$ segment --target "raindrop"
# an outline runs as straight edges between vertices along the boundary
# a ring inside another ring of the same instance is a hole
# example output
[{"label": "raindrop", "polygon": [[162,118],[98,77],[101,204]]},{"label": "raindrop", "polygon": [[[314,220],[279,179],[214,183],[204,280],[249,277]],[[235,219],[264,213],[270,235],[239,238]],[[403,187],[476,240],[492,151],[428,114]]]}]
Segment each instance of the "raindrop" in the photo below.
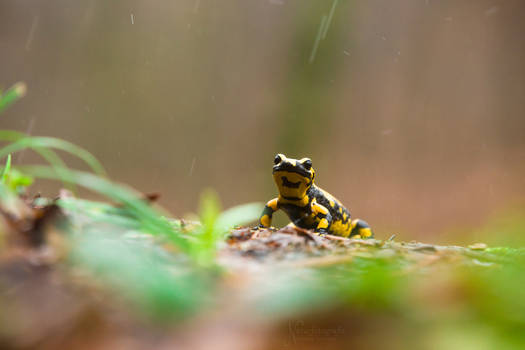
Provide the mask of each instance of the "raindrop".
[{"label": "raindrop", "polygon": [[193,172],[196,160],[196,157],[193,157],[189,172],[189,176],[190,176],[194,173]]},{"label": "raindrop", "polygon": [[37,15],[35,15],[32,22],[30,30],[28,36],[26,40],[25,48],[28,52],[30,50],[30,46],[33,40],[36,29],[38,25],[39,20],[39,16]]}]

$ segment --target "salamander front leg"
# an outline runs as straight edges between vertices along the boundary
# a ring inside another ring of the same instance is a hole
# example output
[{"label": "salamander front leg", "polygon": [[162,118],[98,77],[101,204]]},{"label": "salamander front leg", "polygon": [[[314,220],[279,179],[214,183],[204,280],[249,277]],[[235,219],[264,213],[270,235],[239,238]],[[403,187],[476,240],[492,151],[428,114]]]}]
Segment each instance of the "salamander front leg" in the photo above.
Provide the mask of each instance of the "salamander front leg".
[{"label": "salamander front leg", "polygon": [[317,233],[322,234],[327,234],[332,221],[332,217],[330,213],[327,208],[323,206],[314,202],[313,204],[312,202],[312,211],[316,214],[315,216],[320,219],[315,230]]},{"label": "salamander front leg", "polygon": [[272,218],[273,213],[279,209],[279,207],[278,198],[275,198],[271,200],[266,204],[259,220],[259,227],[269,227],[271,226]]}]

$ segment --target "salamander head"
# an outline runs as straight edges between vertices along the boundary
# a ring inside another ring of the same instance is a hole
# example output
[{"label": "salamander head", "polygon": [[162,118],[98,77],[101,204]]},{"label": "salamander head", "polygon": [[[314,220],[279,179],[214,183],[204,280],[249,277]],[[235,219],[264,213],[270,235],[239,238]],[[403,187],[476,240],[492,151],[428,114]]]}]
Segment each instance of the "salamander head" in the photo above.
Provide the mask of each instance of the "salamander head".
[{"label": "salamander head", "polygon": [[303,158],[299,160],[295,159],[289,158],[282,154],[277,154],[274,160],[273,173],[273,177],[281,196],[286,199],[295,200],[301,199],[305,196],[308,189],[312,186],[315,176],[315,172],[312,166],[312,161],[308,158]]}]

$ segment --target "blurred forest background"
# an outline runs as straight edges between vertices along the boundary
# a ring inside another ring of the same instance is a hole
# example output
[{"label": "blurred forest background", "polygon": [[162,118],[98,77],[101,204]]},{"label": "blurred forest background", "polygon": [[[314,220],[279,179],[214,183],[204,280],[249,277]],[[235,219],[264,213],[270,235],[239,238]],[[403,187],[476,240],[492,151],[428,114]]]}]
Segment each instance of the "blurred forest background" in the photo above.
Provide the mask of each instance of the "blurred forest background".
[{"label": "blurred forest background", "polygon": [[[225,206],[272,199],[276,192],[271,176],[272,157],[279,152],[292,157],[312,157],[319,185],[339,197],[356,217],[366,218],[376,229],[379,238],[401,231],[400,239],[459,241],[467,236],[446,236],[453,232],[464,233],[481,226],[497,213],[522,206],[525,192],[525,2],[519,0],[496,1],[410,0],[399,1],[249,0],[66,1],[0,0],[0,83],[5,88],[20,80],[28,84],[28,95],[1,117],[1,128],[63,138],[88,149],[106,166],[112,178],[146,192],[160,192],[161,202],[178,217],[196,208],[200,192],[209,186],[217,190]],[[56,185],[41,182],[32,188],[46,195],[55,195]],[[15,163],[34,162],[34,156],[26,152],[15,156]]]}]

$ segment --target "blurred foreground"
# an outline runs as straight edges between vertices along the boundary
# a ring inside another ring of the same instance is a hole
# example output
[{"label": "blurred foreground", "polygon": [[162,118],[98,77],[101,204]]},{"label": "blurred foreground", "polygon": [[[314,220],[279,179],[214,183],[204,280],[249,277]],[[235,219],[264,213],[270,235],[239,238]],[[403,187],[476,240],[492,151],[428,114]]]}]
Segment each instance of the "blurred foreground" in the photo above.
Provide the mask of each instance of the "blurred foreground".
[{"label": "blurred foreground", "polygon": [[347,349],[353,347],[371,349],[522,349],[525,345],[525,309],[524,286],[525,250],[509,248],[489,248],[484,244],[463,247],[399,242],[395,240],[353,240],[332,236],[320,237],[301,229],[264,230],[238,229],[232,231],[225,242],[220,238],[213,244],[211,256],[206,253],[206,236],[226,217],[232,217],[231,211],[214,222],[214,200],[206,197],[200,210],[202,224],[173,221],[174,232],[188,243],[129,229],[138,218],[128,205],[112,207],[76,199],[63,191],[57,202],[49,202],[39,198],[8,207],[4,198],[2,204],[0,272],[0,345],[2,349],[280,349]]}]

